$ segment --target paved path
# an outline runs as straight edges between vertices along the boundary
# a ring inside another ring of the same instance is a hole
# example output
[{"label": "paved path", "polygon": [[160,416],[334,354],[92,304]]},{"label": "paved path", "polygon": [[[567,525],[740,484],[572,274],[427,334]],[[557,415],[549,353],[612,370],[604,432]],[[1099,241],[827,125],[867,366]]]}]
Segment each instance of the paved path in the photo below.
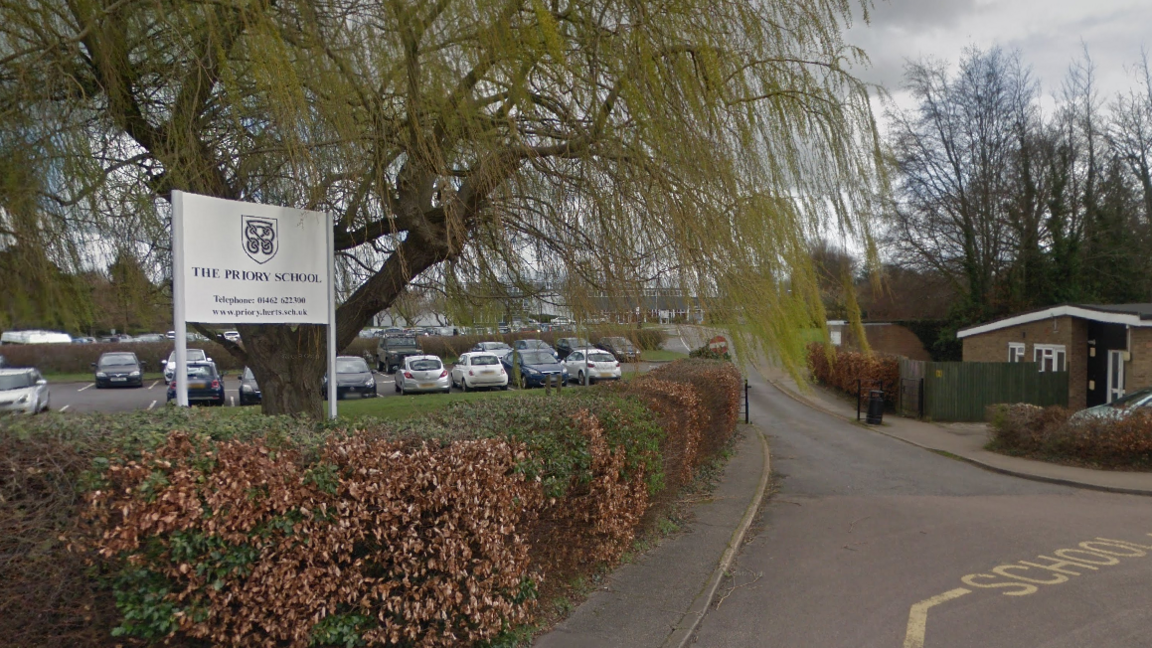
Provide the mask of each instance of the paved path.
[{"label": "paved path", "polygon": [[1008,477],[924,450],[807,407],[753,376],[752,420],[768,433],[778,490],[765,508],[761,531],[737,557],[722,603],[713,606],[697,631],[695,645],[711,647],[780,646],[835,648],[882,646],[913,648],[1007,647],[1147,647],[1152,645],[1152,498],[1096,492]]}]

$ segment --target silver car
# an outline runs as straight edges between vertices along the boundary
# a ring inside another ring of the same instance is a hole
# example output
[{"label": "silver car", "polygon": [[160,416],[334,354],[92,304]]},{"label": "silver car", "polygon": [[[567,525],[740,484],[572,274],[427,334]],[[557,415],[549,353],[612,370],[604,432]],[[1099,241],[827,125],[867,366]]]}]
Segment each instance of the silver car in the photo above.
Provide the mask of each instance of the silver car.
[{"label": "silver car", "polygon": [[[172,351],[167,360],[162,360],[163,374],[165,384],[169,383],[174,379],[176,367],[175,358],[175,351]],[[205,351],[201,349],[186,349],[188,363],[197,362],[202,362],[213,363],[212,359],[207,356]]]},{"label": "silver car", "polygon": [[403,394],[427,392],[436,392],[449,393],[451,388],[451,379],[440,358],[432,355],[418,355],[405,358],[402,370],[396,374],[395,385],[395,390]]},{"label": "silver car", "polygon": [[0,412],[17,412],[31,414],[47,411],[50,406],[50,395],[48,383],[36,369],[26,368],[0,369]]},{"label": "silver car", "polygon": [[1152,411],[1152,388],[1148,388],[1130,393],[1108,404],[1104,404],[1088,408],[1077,412],[1070,417],[1069,422],[1074,423],[1086,422],[1093,420],[1120,420],[1128,417],[1138,412],[1147,412]]}]

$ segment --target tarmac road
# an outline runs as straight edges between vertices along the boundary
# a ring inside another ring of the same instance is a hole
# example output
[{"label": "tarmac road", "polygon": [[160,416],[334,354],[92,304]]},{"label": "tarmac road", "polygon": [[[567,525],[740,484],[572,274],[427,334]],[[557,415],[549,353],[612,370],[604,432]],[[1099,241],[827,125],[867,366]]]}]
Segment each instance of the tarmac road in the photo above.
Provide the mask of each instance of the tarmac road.
[{"label": "tarmac road", "polygon": [[697,630],[696,647],[895,648],[1112,648],[1152,646],[1152,498],[1082,490],[1003,476],[917,448],[803,406],[752,375],[752,420],[769,434],[777,492],[767,502],[758,533],[744,546],[714,604]]}]

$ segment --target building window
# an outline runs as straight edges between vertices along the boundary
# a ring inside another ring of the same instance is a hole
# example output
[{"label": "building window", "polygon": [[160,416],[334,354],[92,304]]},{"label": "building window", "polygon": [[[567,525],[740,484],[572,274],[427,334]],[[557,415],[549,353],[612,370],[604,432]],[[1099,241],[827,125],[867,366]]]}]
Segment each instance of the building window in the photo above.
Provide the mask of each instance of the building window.
[{"label": "building window", "polygon": [[1043,372],[1048,371],[1062,371],[1066,370],[1066,354],[1064,345],[1043,345],[1037,344],[1034,348],[1034,361],[1039,364],[1039,371]]},{"label": "building window", "polygon": [[1024,362],[1025,352],[1025,343],[1018,343],[1010,342],[1008,345],[1008,362],[1015,363]]}]

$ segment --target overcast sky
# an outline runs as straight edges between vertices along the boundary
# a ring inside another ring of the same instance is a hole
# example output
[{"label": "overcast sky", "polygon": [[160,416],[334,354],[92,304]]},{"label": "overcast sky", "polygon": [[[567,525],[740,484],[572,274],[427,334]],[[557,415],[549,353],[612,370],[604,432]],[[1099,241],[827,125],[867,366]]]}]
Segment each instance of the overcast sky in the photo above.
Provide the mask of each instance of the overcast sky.
[{"label": "overcast sky", "polygon": [[1048,97],[1057,93],[1071,63],[1086,45],[1095,66],[1101,97],[1108,98],[1135,85],[1130,70],[1140,59],[1142,46],[1152,51],[1152,0],[876,0],[870,24],[856,23],[846,34],[847,41],[864,49],[872,61],[871,69],[856,71],[863,80],[885,86],[900,105],[907,106],[907,94],[901,92],[904,62],[929,57],[947,61],[954,68],[964,49],[971,45],[986,48],[997,45],[1009,50],[1017,49],[1042,85],[1042,94]]}]

